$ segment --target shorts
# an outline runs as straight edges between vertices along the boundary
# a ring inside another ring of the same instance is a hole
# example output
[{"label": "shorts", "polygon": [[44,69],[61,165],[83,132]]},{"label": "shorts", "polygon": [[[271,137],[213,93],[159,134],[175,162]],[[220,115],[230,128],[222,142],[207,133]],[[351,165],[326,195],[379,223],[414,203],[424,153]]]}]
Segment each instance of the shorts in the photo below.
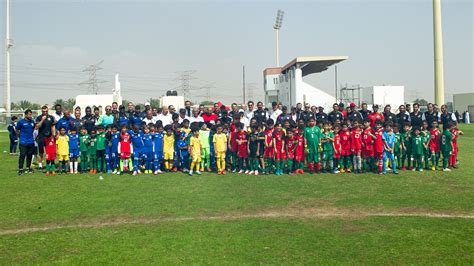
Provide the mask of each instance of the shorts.
[{"label": "shorts", "polygon": [[351,154],[351,150],[349,149],[342,149],[341,152],[341,156],[350,156]]},{"label": "shorts", "polygon": [[204,157],[202,158],[209,156],[210,156],[210,147],[206,147],[208,148],[202,148],[201,157]]},{"label": "shorts", "polygon": [[308,155],[308,162],[311,163],[317,163],[321,160],[320,159],[319,153],[315,152],[316,153],[311,153],[311,151]]},{"label": "shorts", "polygon": [[248,152],[247,148],[241,148],[243,149],[239,149],[237,153],[237,156],[240,158],[247,158],[248,156]]},{"label": "shorts", "polygon": [[259,150],[255,147],[250,147],[250,151],[249,156],[251,158],[257,158],[260,156],[257,156],[257,150]]},{"label": "shorts", "polygon": [[285,160],[286,158],[286,152],[282,152],[281,150],[277,150],[275,153],[275,159],[278,160]]},{"label": "shorts", "polygon": [[174,158],[174,152],[164,152],[164,160],[173,160]]},{"label": "shorts", "polygon": [[195,163],[200,163],[201,161],[201,154],[193,154],[192,158],[192,162]]},{"label": "shorts", "polygon": [[362,149],[362,156],[365,157],[374,157],[374,151],[373,149],[369,150],[364,149],[363,151]]},{"label": "shorts", "polygon": [[154,155],[154,160],[162,160],[164,156],[163,153],[164,152],[155,152]]},{"label": "shorts", "polygon": [[434,147],[430,146],[429,149],[430,147],[430,152],[433,153],[439,153],[440,151],[440,147]]},{"label": "shorts", "polygon": [[56,158],[56,153],[46,153],[45,158],[47,160],[55,160]]},{"label": "shorts", "polygon": [[334,157],[334,155],[332,151],[323,151],[322,156],[322,160],[332,160]]},{"label": "shorts", "polygon": [[220,151],[222,152],[215,152],[215,155],[216,159],[225,159],[226,155],[226,152],[224,151]]},{"label": "shorts", "polygon": [[79,156],[79,150],[77,149],[73,149],[68,152],[70,153],[69,156],[71,158],[78,158]]},{"label": "shorts", "polygon": [[120,158],[123,159],[129,159],[131,157],[131,153],[129,152],[124,152],[120,154]]},{"label": "shorts", "polygon": [[290,159],[295,159],[295,154],[290,152],[287,153],[287,158]]},{"label": "shorts", "polygon": [[38,153],[41,155],[45,154],[44,153],[45,144],[44,141],[44,136],[38,136],[37,141],[38,147],[37,145],[38,149]]},{"label": "shorts", "polygon": [[58,155],[58,160],[61,161],[69,161],[69,155]]},{"label": "shorts", "polygon": [[355,148],[351,150],[352,154],[355,154],[353,155],[361,153],[362,149],[360,148]]},{"label": "shorts", "polygon": [[377,152],[377,150],[374,154],[374,157],[378,160],[382,160],[384,156],[384,152]]},{"label": "shorts", "polygon": [[295,158],[297,162],[301,162],[304,161],[305,158],[304,153],[300,153],[302,154],[297,154],[296,153]]},{"label": "shorts", "polygon": [[274,148],[272,147],[268,147],[265,149],[264,156],[264,157],[269,158],[273,158],[274,156]]}]

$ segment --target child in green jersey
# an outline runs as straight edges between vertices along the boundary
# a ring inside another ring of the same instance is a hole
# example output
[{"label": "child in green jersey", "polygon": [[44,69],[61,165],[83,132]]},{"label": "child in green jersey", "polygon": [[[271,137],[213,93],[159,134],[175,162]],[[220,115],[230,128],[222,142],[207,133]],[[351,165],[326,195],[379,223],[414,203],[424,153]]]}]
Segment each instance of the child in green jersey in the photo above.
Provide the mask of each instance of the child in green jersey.
[{"label": "child in green jersey", "polygon": [[405,170],[405,160],[407,163],[407,167],[409,170],[412,169],[411,165],[413,160],[412,153],[411,143],[412,133],[411,129],[412,129],[410,122],[406,122],[404,125],[404,130],[402,134],[401,133],[402,147],[402,163],[401,161],[402,170]]},{"label": "child in green jersey", "polygon": [[322,159],[322,164],[321,168],[323,173],[329,172],[333,172],[334,164],[333,166],[334,154],[334,134],[331,130],[331,126],[329,122],[324,122],[323,125],[323,129],[321,142],[323,146]]},{"label": "child in green jersey", "polygon": [[401,138],[400,127],[398,124],[394,124],[393,129],[395,136],[394,155],[397,167],[400,167],[401,163]]},{"label": "child in green jersey", "polygon": [[429,169],[430,154],[429,143],[431,137],[430,135],[429,126],[427,121],[423,121],[422,124],[422,130],[421,135],[423,139],[423,155],[424,167],[425,169]]},{"label": "child in green jersey", "polygon": [[100,172],[106,172],[105,154],[106,142],[106,133],[104,129],[104,127],[100,126],[97,127],[96,144],[96,152],[97,166],[97,170]]},{"label": "child in green jersey", "polygon": [[450,171],[452,170],[448,168],[449,159],[452,153],[453,149],[453,136],[451,132],[451,130],[455,128],[455,123],[453,122],[449,122],[447,126],[445,128],[441,136],[440,143],[440,147],[443,158],[443,171]]},{"label": "child in green jersey", "polygon": [[411,147],[412,151],[411,153],[414,159],[413,172],[417,169],[420,171],[423,171],[423,166],[424,146],[424,140],[422,135],[421,134],[421,129],[417,127],[413,129],[413,134],[411,140]]},{"label": "child in green jersey", "polygon": [[90,141],[90,136],[87,132],[86,128],[82,127],[80,130],[79,142],[80,160],[80,166],[81,172],[87,172],[88,165],[89,161],[89,157],[88,148]]},{"label": "child in green jersey", "polygon": [[97,145],[96,130],[94,129],[92,129],[90,133],[92,133],[90,135],[88,148],[89,160],[89,167],[90,173],[96,173],[97,171],[97,154],[96,143]]}]

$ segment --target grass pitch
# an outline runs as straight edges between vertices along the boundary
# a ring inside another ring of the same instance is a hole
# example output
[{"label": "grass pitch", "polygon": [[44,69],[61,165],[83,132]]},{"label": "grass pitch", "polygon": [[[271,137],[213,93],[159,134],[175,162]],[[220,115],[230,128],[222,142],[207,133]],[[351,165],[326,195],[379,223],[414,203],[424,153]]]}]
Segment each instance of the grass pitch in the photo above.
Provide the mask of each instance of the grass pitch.
[{"label": "grass pitch", "polygon": [[[10,157],[7,152],[0,154],[0,264],[96,263],[235,264],[327,264],[346,263],[381,264],[474,264],[474,171],[472,166],[474,154],[474,126],[462,126],[466,135],[459,138],[460,156],[460,168],[448,173],[438,171],[412,172],[404,171],[399,175],[309,174],[294,176],[250,176],[234,174],[223,176],[208,173],[192,177],[182,174],[123,176],[103,175],[104,180],[99,180],[99,174],[45,176],[38,173],[17,177],[17,157]],[[0,151],[8,149],[8,137],[4,132],[0,139]]]}]

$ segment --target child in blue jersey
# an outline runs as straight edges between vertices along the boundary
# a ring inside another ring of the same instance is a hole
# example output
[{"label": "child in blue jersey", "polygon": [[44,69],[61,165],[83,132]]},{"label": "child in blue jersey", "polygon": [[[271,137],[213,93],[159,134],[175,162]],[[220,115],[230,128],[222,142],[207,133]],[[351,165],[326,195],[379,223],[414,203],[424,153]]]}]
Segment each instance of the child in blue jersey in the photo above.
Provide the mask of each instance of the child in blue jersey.
[{"label": "child in blue jersey", "polygon": [[145,164],[145,174],[151,174],[152,172],[154,155],[153,150],[154,149],[153,136],[151,132],[150,133],[150,129],[149,125],[144,127],[144,132],[142,136],[143,144],[143,149],[142,151],[143,157]]},{"label": "child in blue jersey", "polygon": [[160,123],[156,128],[156,132],[152,126],[153,134],[153,141],[154,147],[153,151],[154,155],[154,173],[155,175],[164,173],[160,170],[161,166],[161,162],[163,159],[163,139],[164,135],[163,131],[163,127]]},{"label": "child in blue jersey", "polygon": [[393,174],[398,174],[397,170],[396,169],[396,163],[394,153],[396,140],[397,136],[396,135],[393,131],[392,124],[390,123],[386,123],[384,132],[382,136],[382,139],[384,144],[383,165],[383,174],[387,173],[386,169],[387,167],[387,159],[389,159],[391,163]]},{"label": "child in blue jersey", "polygon": [[177,142],[178,150],[178,154],[180,167],[183,172],[187,172],[189,171],[188,167],[189,163],[189,159],[188,142],[186,138],[187,135],[185,131],[181,131],[179,140]]},{"label": "child in blue jersey", "polygon": [[174,164],[173,171],[176,172],[179,170],[182,170],[180,164],[180,150],[178,144],[179,141],[181,136],[181,125],[177,124],[175,127],[173,132],[175,141],[174,144],[174,159],[173,166]]},{"label": "child in blue jersey", "polygon": [[114,125],[113,124],[107,132],[107,136],[108,144],[106,147],[106,155],[107,171],[110,175],[110,173],[117,174],[119,170],[118,171],[119,163],[118,148],[120,140],[120,132],[118,132],[118,128]]},{"label": "child in blue jersey", "polygon": [[78,172],[78,167],[79,147],[79,135],[77,134],[77,130],[75,127],[71,127],[69,135],[68,133],[69,141],[69,155],[70,173],[73,174],[71,173],[77,174]]},{"label": "child in blue jersey", "polygon": [[132,145],[133,149],[133,173],[132,175],[136,176],[137,174],[141,174],[140,166],[140,162],[142,155],[143,146],[142,131],[140,131],[138,125],[133,125],[133,130],[129,130],[128,132],[131,138]]}]

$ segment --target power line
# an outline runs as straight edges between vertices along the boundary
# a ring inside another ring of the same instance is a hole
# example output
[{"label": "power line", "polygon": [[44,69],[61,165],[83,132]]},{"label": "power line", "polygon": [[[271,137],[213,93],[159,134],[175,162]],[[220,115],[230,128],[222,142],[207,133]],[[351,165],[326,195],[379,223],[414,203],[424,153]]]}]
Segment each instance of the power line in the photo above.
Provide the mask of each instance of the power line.
[{"label": "power line", "polygon": [[180,81],[181,85],[177,87],[181,92],[184,98],[184,99],[188,99],[189,95],[190,84],[190,80],[197,79],[191,75],[197,71],[195,70],[186,70],[184,71],[175,72],[179,75],[175,80],[176,81]]},{"label": "power line", "polygon": [[101,61],[95,64],[89,66],[82,71],[85,72],[89,72],[89,80],[78,84],[81,85],[88,85],[89,93],[92,94],[98,94],[99,90],[99,88],[98,84],[107,82],[102,80],[97,79],[97,71],[104,69],[99,65],[102,64],[104,60],[101,60]]}]

